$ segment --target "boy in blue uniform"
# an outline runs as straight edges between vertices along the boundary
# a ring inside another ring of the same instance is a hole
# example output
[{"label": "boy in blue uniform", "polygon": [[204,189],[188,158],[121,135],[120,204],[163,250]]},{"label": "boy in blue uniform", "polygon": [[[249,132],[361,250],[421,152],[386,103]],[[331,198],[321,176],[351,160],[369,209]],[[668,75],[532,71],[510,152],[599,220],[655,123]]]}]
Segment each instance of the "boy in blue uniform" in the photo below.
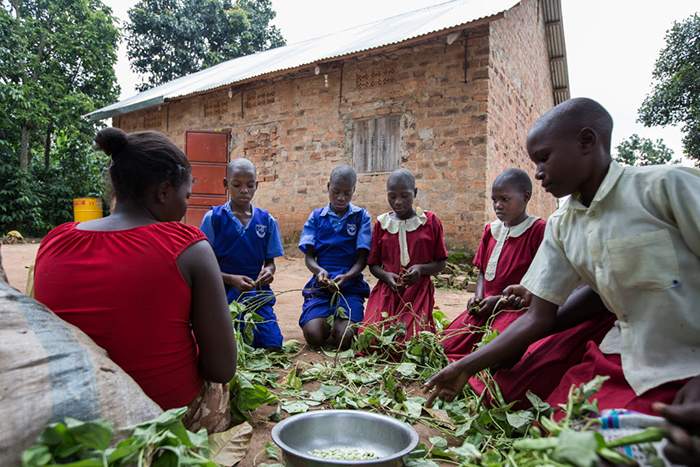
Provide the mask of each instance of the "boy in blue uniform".
[{"label": "boy in blue uniform", "polygon": [[283,339],[273,308],[275,300],[269,285],[273,280],[275,269],[274,258],[284,255],[277,221],[267,211],[253,206],[251,202],[258,185],[255,166],[247,159],[240,158],[231,161],[227,167],[227,174],[224,183],[230,195],[230,202],[212,208],[204,217],[200,228],[208,238],[217,257],[226,289],[229,303],[233,301],[264,303],[256,312],[264,320],[255,324],[253,346],[257,348],[280,349]]},{"label": "boy in blue uniform", "polygon": [[[359,322],[363,319],[364,302],[371,290],[362,275],[371,245],[371,218],[367,211],[351,203],[357,179],[355,170],[345,164],[333,169],[328,184],[329,204],[312,212],[304,225],[299,244],[300,251],[304,252],[306,265],[313,275],[303,291],[304,302],[299,323],[309,346],[317,348],[326,344],[343,349],[349,347],[353,331],[349,324]],[[327,321],[328,316],[335,316],[332,330]]]}]

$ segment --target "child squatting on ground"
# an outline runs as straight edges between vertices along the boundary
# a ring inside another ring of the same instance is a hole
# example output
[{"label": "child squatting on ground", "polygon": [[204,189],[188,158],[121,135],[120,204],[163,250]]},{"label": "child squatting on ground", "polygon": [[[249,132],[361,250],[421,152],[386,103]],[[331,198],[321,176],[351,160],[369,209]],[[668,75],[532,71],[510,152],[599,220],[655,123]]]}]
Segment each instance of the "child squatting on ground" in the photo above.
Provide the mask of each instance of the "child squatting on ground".
[{"label": "child squatting on ground", "polygon": [[387,325],[401,323],[405,326],[407,340],[421,331],[436,331],[432,313],[434,306],[434,287],[430,278],[444,269],[447,257],[442,225],[436,214],[412,206],[417,192],[415,178],[411,172],[405,169],[399,169],[391,173],[387,181],[387,199],[392,211],[378,216],[372,236],[372,246],[368,260],[372,274],[379,280],[370,294],[363,326],[382,323]]},{"label": "child squatting on ground", "polygon": [[[527,173],[522,170],[511,168],[503,172],[493,181],[491,197],[497,219],[485,226],[482,238],[474,258],[474,264],[479,270],[475,294],[470,300],[465,311],[456,318],[445,331],[446,338],[443,342],[446,354],[451,361],[459,359],[472,352],[483,336],[482,328],[488,326],[501,332],[522,315],[519,300],[509,303],[500,302],[504,288],[513,284],[519,284],[531,263],[543,238],[546,222],[538,217],[528,215],[526,209],[532,193],[532,183]],[[514,307],[516,310],[506,311],[508,306]]]},{"label": "child squatting on ground", "polygon": [[[700,405],[700,316],[695,309],[700,301],[700,189],[700,171],[691,168],[667,166],[623,167],[612,161],[610,153],[612,118],[601,105],[590,99],[579,98],[566,101],[543,115],[532,127],[527,138],[527,150],[536,168],[536,177],[547,191],[558,197],[571,196],[549,219],[543,242],[521,285],[533,295],[528,312],[488,345],[451,364],[431,378],[425,385],[431,392],[428,405],[438,398],[450,400],[460,392],[469,378],[482,369],[496,366],[520,356],[526,347],[547,334],[556,326],[558,308],[579,284],[589,285],[617,317],[616,325],[599,345],[589,343],[582,361],[569,369],[547,400],[553,406],[564,401],[571,385],[586,382],[598,375],[609,376],[597,396],[600,409],[625,408],[647,413],[658,412],[687,429],[678,428],[677,433],[687,433],[700,427],[700,420],[691,418]],[[671,433],[672,446],[665,452],[672,461],[699,449],[680,434]]]},{"label": "child squatting on ground", "polygon": [[213,208],[203,217],[201,228],[211,244],[217,258],[227,292],[228,302],[237,301],[250,304],[261,318],[262,322],[256,322],[253,333],[253,347],[277,349],[282,348],[283,338],[273,309],[275,298],[270,287],[275,271],[274,259],[284,255],[277,221],[267,211],[251,205],[258,186],[255,166],[248,159],[238,158],[228,163],[226,177],[223,181],[231,201]]},{"label": "child squatting on ground", "polygon": [[303,293],[304,301],[299,322],[308,345],[316,348],[326,345],[344,349],[350,346],[354,332],[350,323],[357,323],[363,320],[364,302],[369,294],[369,286],[364,280],[362,272],[365,267],[371,243],[371,217],[366,210],[351,203],[355,190],[357,178],[354,168],[343,164],[332,170],[328,184],[329,204],[312,212],[304,225],[298,248],[305,254],[305,264],[313,275],[305,286]]}]

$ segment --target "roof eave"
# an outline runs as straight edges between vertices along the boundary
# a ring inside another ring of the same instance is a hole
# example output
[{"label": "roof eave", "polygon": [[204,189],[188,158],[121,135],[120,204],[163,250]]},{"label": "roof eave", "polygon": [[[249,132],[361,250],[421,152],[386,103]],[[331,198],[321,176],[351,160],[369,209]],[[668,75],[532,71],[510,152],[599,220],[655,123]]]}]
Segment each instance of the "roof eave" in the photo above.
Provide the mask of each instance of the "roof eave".
[{"label": "roof eave", "polygon": [[84,115],[83,117],[91,121],[99,121],[119,115],[125,114],[136,111],[141,110],[162,104],[167,100],[162,96],[158,96],[144,101],[140,101],[133,104],[109,110],[97,110]]},{"label": "roof eave", "polygon": [[550,68],[550,75],[552,87],[554,106],[570,98],[570,91],[565,40],[562,15],[561,4],[560,0],[544,0],[542,3],[544,24]]}]

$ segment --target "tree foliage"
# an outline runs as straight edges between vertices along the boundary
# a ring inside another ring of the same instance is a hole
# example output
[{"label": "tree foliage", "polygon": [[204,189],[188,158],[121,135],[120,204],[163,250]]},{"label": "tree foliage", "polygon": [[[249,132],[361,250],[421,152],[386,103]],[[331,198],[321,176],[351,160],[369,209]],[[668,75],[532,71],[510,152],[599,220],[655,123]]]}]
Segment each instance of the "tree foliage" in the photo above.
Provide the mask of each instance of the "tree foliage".
[{"label": "tree foliage", "polygon": [[700,14],[695,14],[680,22],[676,22],[666,35],[665,45],[656,61],[653,77],[653,89],[645,99],[639,111],[640,119],[646,126],[680,124],[684,133],[683,145],[686,155],[696,160],[700,160]]},{"label": "tree foliage", "polygon": [[70,219],[73,197],[102,194],[101,176],[106,161],[90,147],[97,127],[80,116],[116,100],[119,93],[113,66],[116,62],[119,33],[110,9],[99,0],[0,0],[0,230],[18,229],[30,234],[40,234],[59,223]]},{"label": "tree foliage", "polygon": [[615,160],[625,165],[636,166],[641,166],[665,164],[677,164],[681,161],[674,158],[674,153],[660,138],[655,141],[633,134],[617,146],[616,151]]},{"label": "tree foliage", "polygon": [[285,42],[278,28],[270,23],[276,17],[269,0],[239,0],[234,3],[230,0],[140,0],[129,12],[130,23],[126,25],[128,53],[132,69],[143,76],[145,80],[137,87],[141,91],[234,58],[283,45]]}]

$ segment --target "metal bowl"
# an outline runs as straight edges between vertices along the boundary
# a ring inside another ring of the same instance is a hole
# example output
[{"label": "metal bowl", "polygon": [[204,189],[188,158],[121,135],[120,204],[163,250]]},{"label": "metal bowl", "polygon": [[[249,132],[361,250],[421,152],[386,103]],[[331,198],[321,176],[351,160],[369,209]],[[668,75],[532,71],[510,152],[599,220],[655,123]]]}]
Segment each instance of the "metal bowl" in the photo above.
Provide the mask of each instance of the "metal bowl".
[{"label": "metal bowl", "polygon": [[[411,426],[387,416],[357,410],[323,410],[308,412],[290,417],[275,425],[272,430],[272,439],[282,449],[287,467],[371,466],[376,467],[396,467],[404,465],[403,460],[418,444],[419,436]],[[379,458],[368,460],[335,460],[316,457],[308,453],[312,450],[330,448],[359,448],[373,451]]]}]

